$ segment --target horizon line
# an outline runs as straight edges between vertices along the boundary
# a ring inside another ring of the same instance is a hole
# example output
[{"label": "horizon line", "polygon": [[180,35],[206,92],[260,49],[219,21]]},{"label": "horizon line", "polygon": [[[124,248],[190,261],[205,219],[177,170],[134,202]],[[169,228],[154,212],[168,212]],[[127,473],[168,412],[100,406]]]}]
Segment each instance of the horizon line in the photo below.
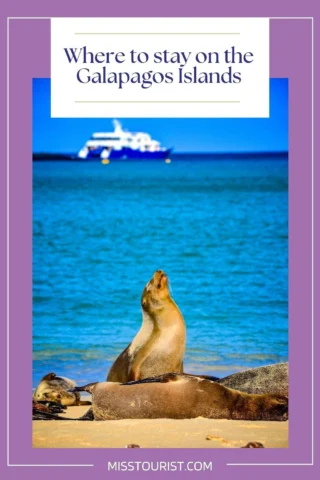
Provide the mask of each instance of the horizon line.
[{"label": "horizon line", "polygon": [[[170,154],[173,155],[259,155],[263,154],[276,155],[283,154],[281,155],[287,154],[288,156],[289,150],[244,150],[242,151],[175,151]],[[43,151],[36,151],[32,152],[32,155],[49,155],[54,156],[52,155],[63,156],[77,156],[77,152],[56,152],[41,150]]]}]

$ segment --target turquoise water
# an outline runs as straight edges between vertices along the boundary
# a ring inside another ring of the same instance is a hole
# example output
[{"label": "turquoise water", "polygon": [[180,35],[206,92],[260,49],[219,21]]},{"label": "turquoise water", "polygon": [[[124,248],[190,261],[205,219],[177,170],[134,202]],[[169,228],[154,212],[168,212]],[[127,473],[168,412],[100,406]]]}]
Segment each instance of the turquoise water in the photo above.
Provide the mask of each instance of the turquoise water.
[{"label": "turquoise water", "polygon": [[44,373],[51,371],[73,378],[80,383],[104,380],[111,363],[138,331],[141,322],[140,297],[144,286],[156,269],[164,269],[169,275],[173,296],[183,313],[187,327],[187,345],[184,371],[223,376],[238,370],[287,360],[288,350],[287,256],[288,234],[287,214],[288,202],[288,164],[286,160],[273,159],[255,160],[197,161],[196,155],[192,161],[133,163],[111,163],[105,167],[101,163],[33,162],[33,379],[34,387]]}]

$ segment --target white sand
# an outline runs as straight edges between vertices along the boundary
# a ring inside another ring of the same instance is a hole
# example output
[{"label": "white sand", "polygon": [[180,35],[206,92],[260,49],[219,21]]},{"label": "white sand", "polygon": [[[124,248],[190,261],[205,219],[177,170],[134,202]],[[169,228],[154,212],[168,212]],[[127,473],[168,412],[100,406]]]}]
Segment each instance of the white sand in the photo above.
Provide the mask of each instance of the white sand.
[{"label": "white sand", "polygon": [[[55,421],[33,421],[33,447],[38,448],[122,448],[131,443],[137,444],[142,448],[239,448],[253,441],[260,442],[267,448],[288,448],[288,422],[217,420],[199,418],[195,419],[176,420],[166,419],[144,420],[117,420],[101,422],[95,421],[91,422]],[[70,418],[77,418],[87,411],[89,407],[80,406],[78,407],[69,407],[64,415]],[[205,439],[210,436],[210,440]]]}]

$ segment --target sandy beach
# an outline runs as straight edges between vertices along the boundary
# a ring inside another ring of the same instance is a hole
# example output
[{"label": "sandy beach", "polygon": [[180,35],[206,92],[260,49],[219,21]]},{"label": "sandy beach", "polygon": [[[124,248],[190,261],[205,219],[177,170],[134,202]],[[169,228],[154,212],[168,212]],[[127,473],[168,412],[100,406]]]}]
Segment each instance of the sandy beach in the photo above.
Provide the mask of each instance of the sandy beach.
[{"label": "sandy beach", "polygon": [[[201,418],[180,420],[164,419],[142,420],[120,420],[100,422],[46,421],[33,421],[33,448],[123,448],[132,443],[137,444],[142,448],[239,448],[250,442],[261,442],[265,448],[288,448],[288,422],[217,420]],[[77,407],[69,407],[63,415],[69,418],[77,418],[87,411],[88,406],[79,406]]]}]

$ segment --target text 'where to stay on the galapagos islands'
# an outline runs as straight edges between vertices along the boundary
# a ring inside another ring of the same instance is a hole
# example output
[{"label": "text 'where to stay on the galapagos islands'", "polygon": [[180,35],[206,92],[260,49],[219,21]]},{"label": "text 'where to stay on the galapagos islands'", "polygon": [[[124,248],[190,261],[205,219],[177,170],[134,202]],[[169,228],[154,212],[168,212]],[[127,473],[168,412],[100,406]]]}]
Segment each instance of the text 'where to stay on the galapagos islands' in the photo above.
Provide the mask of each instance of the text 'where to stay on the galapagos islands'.
[{"label": "text 'where to stay on the galapagos islands'", "polygon": [[[126,84],[136,84],[146,90],[154,85],[164,83],[168,84],[177,83],[184,84],[241,83],[243,75],[238,71],[234,71],[234,65],[241,65],[251,64],[254,60],[254,54],[250,52],[239,52],[234,45],[222,51],[181,52],[176,51],[172,52],[166,50],[150,53],[143,51],[137,51],[133,49],[127,52],[101,51],[95,53],[84,46],[80,48],[64,48],[65,55],[68,63],[81,65],[76,74],[77,81],[81,84],[114,84],[118,89],[122,89]],[[152,65],[167,65],[171,67],[170,71],[157,71],[152,69],[140,72],[142,63],[151,68]],[[202,71],[201,65],[215,64],[215,71]],[[130,64],[130,70],[118,71],[119,65]],[[135,65],[139,67],[139,71],[130,71]],[[117,66],[116,71],[112,71],[113,66]],[[99,71],[96,65],[100,66]]]}]

